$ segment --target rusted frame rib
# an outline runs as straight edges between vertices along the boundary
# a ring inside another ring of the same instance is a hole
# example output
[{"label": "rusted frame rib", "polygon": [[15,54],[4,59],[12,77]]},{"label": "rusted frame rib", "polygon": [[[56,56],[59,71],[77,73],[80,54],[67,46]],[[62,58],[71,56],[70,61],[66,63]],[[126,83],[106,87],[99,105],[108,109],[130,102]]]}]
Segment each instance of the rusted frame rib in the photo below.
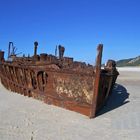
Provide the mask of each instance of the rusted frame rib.
[{"label": "rusted frame rib", "polygon": [[96,61],[95,76],[95,81],[93,83],[93,88],[94,86],[93,93],[92,102],[91,109],[90,118],[94,118],[96,114],[97,103],[99,91],[99,86],[100,82],[99,84],[100,81],[101,67],[102,54],[103,48],[103,44],[99,44],[97,48],[97,54]]}]

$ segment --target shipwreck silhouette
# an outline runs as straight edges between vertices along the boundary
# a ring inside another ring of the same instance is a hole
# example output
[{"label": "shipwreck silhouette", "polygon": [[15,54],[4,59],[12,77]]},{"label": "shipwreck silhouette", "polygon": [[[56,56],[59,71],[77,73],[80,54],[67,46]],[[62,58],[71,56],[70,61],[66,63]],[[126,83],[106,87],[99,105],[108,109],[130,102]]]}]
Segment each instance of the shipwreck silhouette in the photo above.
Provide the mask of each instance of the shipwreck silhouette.
[{"label": "shipwreck silhouette", "polygon": [[[8,57],[9,59],[5,60],[3,51],[0,51],[0,78],[1,82],[7,89],[21,94],[27,96],[35,98],[43,101],[48,104],[51,104],[65,108],[70,110],[75,111],[88,116],[91,118],[95,117],[97,112],[99,111],[104,104],[110,94],[115,83],[116,79],[119,74],[116,68],[116,64],[114,60],[108,60],[107,64],[102,70],[101,64],[103,45],[99,44],[97,48],[97,52],[96,65],[94,66],[81,62],[74,61],[74,59],[69,57],[64,57],[65,48],[59,44],[55,51],[55,55],[50,55],[43,53],[39,55],[37,54],[38,42],[34,42],[34,55],[30,57],[30,56],[26,57],[23,54],[23,57],[18,57],[16,54],[16,49],[13,45],[13,42],[9,42]],[[57,48],[59,52],[59,56],[57,56]]]}]

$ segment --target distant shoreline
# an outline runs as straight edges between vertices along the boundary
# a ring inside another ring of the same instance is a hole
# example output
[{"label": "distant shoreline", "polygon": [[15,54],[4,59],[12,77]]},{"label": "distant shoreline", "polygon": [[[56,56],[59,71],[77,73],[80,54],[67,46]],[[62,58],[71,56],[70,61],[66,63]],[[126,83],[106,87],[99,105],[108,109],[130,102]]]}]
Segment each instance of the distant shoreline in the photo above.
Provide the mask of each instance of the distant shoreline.
[{"label": "distant shoreline", "polygon": [[133,71],[140,72],[140,67],[138,66],[127,66],[125,67],[117,67],[118,71]]}]

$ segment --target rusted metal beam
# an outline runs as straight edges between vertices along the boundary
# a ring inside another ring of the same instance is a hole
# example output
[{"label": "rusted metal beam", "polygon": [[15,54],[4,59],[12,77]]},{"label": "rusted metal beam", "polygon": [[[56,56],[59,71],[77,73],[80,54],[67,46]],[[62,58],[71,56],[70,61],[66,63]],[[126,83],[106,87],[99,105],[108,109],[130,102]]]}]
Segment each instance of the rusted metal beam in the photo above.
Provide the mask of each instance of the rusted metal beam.
[{"label": "rusted metal beam", "polygon": [[97,48],[97,55],[96,60],[95,75],[95,81],[93,81],[94,88],[93,93],[92,103],[91,107],[91,111],[90,118],[94,118],[96,114],[97,103],[99,91],[100,76],[101,70],[101,62],[102,58],[103,44],[99,44]]},{"label": "rusted metal beam", "polygon": [[36,42],[38,41],[34,42],[34,54],[36,57],[37,53],[37,50],[38,42]]}]

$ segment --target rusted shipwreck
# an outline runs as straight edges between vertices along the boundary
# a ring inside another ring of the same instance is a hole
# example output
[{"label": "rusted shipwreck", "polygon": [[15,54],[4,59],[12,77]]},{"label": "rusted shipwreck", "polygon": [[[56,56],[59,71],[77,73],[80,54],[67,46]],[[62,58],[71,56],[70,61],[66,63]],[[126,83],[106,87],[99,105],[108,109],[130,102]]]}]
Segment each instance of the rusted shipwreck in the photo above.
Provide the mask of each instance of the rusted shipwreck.
[{"label": "rusted shipwreck", "polygon": [[116,64],[114,60],[109,60],[104,68],[101,68],[101,64],[103,45],[101,44],[98,45],[97,50],[96,65],[94,66],[81,62],[74,61],[73,58],[64,57],[65,48],[59,45],[58,48],[59,52],[59,56],[51,55],[44,53],[38,55],[37,52],[38,43],[36,41],[34,44],[34,54],[32,57],[28,56],[18,57],[14,54],[14,47],[12,52],[10,52],[10,46],[14,44],[11,41],[9,44],[8,58],[6,61],[4,58],[4,52],[0,50],[0,78],[1,82],[7,89],[21,94],[25,96],[33,97],[33,98],[41,100],[48,104],[52,104],[58,106],[74,111],[75,111],[88,116],[91,118],[95,117],[97,112],[101,109],[111,92],[114,85],[117,77],[119,73],[116,69]]}]

